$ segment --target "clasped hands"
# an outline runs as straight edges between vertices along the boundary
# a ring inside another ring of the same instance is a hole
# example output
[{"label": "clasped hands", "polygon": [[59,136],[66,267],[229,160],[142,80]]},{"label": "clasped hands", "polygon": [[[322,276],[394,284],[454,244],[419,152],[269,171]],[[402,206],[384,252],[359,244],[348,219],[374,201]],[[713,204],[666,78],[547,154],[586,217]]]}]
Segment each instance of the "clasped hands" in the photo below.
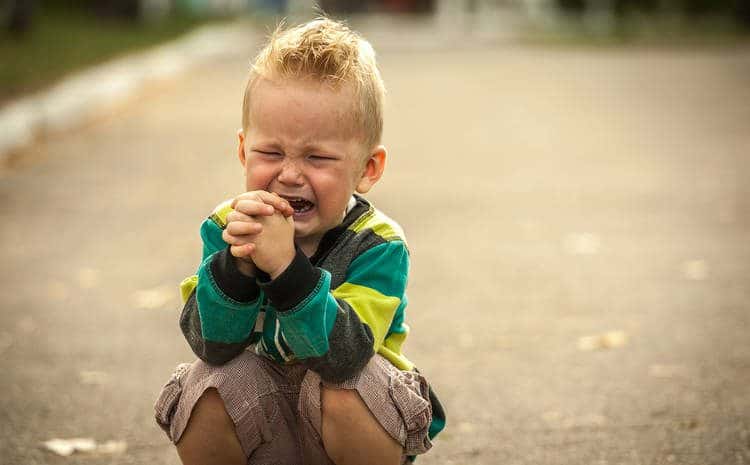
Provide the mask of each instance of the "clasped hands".
[{"label": "clasped hands", "polygon": [[230,245],[230,253],[236,258],[239,271],[248,276],[256,276],[257,268],[269,274],[273,280],[286,269],[295,256],[293,208],[287,201],[276,194],[259,190],[244,193],[236,197],[231,204],[233,211],[227,215],[227,225],[222,234],[223,240]]}]

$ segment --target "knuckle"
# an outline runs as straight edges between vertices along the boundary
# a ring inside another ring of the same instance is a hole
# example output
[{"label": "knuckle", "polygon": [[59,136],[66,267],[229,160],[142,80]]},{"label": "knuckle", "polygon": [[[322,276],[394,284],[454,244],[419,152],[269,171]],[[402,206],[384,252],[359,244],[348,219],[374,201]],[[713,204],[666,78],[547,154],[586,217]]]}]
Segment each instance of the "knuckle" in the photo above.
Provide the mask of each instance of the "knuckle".
[{"label": "knuckle", "polygon": [[236,242],[234,237],[228,234],[224,235],[223,234],[223,239],[227,244],[234,245],[235,243]]}]

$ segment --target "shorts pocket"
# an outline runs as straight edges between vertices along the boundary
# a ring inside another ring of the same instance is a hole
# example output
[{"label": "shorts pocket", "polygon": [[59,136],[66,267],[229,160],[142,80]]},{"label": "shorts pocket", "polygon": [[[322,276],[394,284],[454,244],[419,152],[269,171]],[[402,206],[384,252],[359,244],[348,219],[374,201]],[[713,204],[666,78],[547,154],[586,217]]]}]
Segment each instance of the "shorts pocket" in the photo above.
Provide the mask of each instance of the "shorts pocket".
[{"label": "shorts pocket", "polygon": [[432,410],[429,400],[429,388],[427,382],[420,374],[415,372],[399,371],[398,375],[390,377],[389,394],[403,421],[406,431],[406,438],[404,446],[405,454],[410,456],[424,453],[432,447],[428,434],[429,426],[432,419]]},{"label": "shorts pocket", "polygon": [[182,363],[176,367],[168,382],[163,387],[154,405],[155,415],[155,419],[157,423],[165,432],[170,439],[174,442],[171,432],[170,426],[182,392],[182,382],[191,365],[188,363]]}]

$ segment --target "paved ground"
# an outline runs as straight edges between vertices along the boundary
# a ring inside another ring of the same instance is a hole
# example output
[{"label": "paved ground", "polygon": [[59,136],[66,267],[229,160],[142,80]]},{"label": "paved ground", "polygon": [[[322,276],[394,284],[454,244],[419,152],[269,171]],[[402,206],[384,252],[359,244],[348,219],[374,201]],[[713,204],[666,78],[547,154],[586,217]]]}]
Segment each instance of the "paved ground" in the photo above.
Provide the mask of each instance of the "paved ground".
[{"label": "paved ground", "polygon": [[[449,48],[400,50],[392,45],[402,31],[379,31],[382,69],[390,89],[386,136],[391,158],[385,178],[371,197],[405,227],[413,253],[409,318],[413,328],[407,353],[433,381],[450,413],[449,427],[421,464],[651,464],[740,465],[750,463],[750,192],[750,48],[691,50],[544,49],[505,44],[477,49],[459,39]],[[240,190],[243,184],[234,148],[245,59],[217,62],[176,80],[146,89],[140,98],[84,129],[38,145],[0,178],[0,309],[0,462],[9,464],[178,463],[173,449],[152,421],[152,400],[176,363],[192,358],[177,329],[177,282],[195,269],[199,255],[198,224],[216,202]],[[41,440],[78,436],[128,441],[128,451],[122,455],[56,457],[38,448]],[[619,348],[585,351],[586,338],[618,330],[608,341]]]}]

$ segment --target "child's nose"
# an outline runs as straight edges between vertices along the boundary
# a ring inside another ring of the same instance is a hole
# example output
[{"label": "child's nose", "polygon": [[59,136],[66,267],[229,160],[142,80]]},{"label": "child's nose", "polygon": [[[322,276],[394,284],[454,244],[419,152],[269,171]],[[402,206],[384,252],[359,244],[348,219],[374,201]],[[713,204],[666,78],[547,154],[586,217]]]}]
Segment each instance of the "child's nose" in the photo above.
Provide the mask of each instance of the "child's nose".
[{"label": "child's nose", "polygon": [[284,162],[279,173],[278,178],[279,182],[285,184],[294,185],[298,185],[302,183],[302,173],[298,166],[296,165],[295,161],[287,159]]}]

